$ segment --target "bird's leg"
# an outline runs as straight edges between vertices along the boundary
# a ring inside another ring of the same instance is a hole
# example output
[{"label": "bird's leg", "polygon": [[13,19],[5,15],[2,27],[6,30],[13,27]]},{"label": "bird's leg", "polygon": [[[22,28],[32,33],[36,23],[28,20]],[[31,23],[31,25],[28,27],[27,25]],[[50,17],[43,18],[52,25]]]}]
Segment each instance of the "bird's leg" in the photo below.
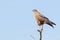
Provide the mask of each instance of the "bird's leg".
[{"label": "bird's leg", "polygon": [[42,29],[40,30],[43,30],[43,26],[42,24]]},{"label": "bird's leg", "polygon": [[41,30],[43,30],[43,25],[42,25],[38,28]]}]

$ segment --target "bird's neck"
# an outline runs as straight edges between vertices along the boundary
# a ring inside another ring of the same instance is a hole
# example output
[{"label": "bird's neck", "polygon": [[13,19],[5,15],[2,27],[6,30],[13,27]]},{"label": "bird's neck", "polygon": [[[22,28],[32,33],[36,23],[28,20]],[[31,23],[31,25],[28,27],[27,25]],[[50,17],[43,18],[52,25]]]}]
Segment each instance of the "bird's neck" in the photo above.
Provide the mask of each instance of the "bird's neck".
[{"label": "bird's neck", "polygon": [[35,17],[36,16],[40,14],[38,12],[34,12]]}]

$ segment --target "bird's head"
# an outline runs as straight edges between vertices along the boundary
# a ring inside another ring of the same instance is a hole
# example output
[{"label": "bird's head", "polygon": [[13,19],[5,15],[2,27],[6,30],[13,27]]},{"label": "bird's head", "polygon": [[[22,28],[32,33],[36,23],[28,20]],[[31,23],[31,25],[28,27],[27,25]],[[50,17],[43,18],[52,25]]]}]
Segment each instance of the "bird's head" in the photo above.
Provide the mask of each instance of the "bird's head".
[{"label": "bird's head", "polygon": [[38,12],[37,9],[33,9],[32,11],[34,12]]},{"label": "bird's head", "polygon": [[38,14],[38,10],[36,9],[34,9],[32,10],[35,15],[37,15]]}]

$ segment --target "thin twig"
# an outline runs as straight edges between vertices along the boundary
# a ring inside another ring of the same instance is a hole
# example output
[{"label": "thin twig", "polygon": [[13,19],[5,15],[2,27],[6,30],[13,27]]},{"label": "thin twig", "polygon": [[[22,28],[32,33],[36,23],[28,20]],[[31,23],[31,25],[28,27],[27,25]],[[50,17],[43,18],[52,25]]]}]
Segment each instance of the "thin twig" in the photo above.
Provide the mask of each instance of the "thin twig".
[{"label": "thin twig", "polygon": [[38,31],[40,34],[40,40],[42,40],[42,36],[43,26],[43,24],[41,30],[38,30]]}]

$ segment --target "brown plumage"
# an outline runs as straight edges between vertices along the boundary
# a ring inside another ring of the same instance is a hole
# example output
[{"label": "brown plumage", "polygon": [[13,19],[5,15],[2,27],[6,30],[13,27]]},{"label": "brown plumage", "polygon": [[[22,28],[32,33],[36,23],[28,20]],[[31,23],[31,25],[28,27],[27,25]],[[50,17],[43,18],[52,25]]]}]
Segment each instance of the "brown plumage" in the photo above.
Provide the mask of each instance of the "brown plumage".
[{"label": "brown plumage", "polygon": [[34,14],[38,24],[40,26],[44,24],[47,24],[51,26],[52,27],[54,26],[52,25],[57,25],[51,21],[46,17],[39,12],[35,9],[33,9]]}]

